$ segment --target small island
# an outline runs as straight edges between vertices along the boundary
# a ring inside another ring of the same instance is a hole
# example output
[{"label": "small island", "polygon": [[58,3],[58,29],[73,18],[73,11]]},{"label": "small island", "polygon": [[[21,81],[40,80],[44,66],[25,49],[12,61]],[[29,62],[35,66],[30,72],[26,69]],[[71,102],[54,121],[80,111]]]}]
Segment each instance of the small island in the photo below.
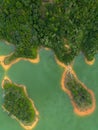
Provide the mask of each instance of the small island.
[{"label": "small island", "polygon": [[95,100],[94,93],[89,89],[80,81],[79,80],[74,72],[70,66],[68,66],[63,74],[62,80],[61,85],[62,83],[62,89],[70,96],[72,103],[73,104],[75,113],[81,116],[89,115],[90,114],[95,110]]},{"label": "small island", "polygon": [[32,101],[28,96],[26,90],[26,88],[24,86],[15,84],[16,83],[12,83],[10,79],[6,77],[3,81],[2,83],[3,93],[4,102],[2,108],[3,106],[3,108],[8,114],[10,116],[13,118],[15,118],[21,125],[22,126],[27,130],[28,128],[31,129],[35,126],[38,121],[38,112],[35,107],[33,102]]}]

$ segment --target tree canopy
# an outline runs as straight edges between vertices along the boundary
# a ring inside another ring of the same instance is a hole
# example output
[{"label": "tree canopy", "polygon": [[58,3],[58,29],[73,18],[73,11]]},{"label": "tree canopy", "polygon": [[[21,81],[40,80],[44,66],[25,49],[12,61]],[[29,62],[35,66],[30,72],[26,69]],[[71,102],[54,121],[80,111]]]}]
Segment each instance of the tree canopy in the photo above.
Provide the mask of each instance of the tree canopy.
[{"label": "tree canopy", "polygon": [[[37,53],[37,51],[33,53],[33,48],[37,50],[37,48],[41,46],[48,47],[54,50],[59,60],[65,63],[70,63],[79,52],[82,51],[88,60],[93,60],[94,56],[98,51],[98,1],[96,0],[63,0],[55,0],[46,2],[43,0],[12,0],[1,0],[0,3],[0,40],[4,39],[12,43],[16,46],[16,50],[14,54],[14,57],[20,57],[35,58]],[[68,45],[68,49],[66,46],[64,45]]]}]

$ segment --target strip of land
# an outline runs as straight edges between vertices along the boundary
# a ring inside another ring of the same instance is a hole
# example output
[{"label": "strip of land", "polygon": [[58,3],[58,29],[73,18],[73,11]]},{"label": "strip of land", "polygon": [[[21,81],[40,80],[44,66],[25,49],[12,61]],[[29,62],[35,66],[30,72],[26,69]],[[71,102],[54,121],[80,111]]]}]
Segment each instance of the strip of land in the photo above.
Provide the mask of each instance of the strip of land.
[{"label": "strip of land", "polygon": [[[38,54],[36,59],[24,58],[18,58],[13,61],[9,64],[6,65],[4,62],[5,58],[9,56],[1,56],[0,57],[0,63],[4,69],[4,70],[8,70],[11,66],[18,62],[22,60],[28,61],[32,63],[38,63],[40,61],[39,54]],[[13,54],[8,55],[10,56],[11,55]]]},{"label": "strip of land", "polygon": [[[33,122],[28,125],[26,123],[26,125],[21,122],[16,116],[12,115],[11,117],[17,120],[20,124],[25,130],[31,130],[35,127],[39,120],[38,115],[39,117],[39,113],[35,106],[33,101],[29,98],[26,90],[26,87],[22,85],[18,85],[19,87],[23,87],[25,93],[27,97],[30,101],[32,104],[33,109],[34,107],[35,114],[36,116]],[[6,76],[5,76],[2,82],[2,89],[4,89],[4,81],[7,80],[11,83],[12,83],[10,79]],[[10,112],[3,106],[2,105],[3,110],[7,112],[8,113]],[[16,83],[15,85],[17,85]]]},{"label": "strip of land", "polygon": [[72,74],[73,74],[77,81],[78,82],[80,82],[75,73],[72,69],[71,66],[68,66],[64,72],[62,76],[61,84],[62,88],[62,90],[68,94],[71,100],[72,104],[74,108],[74,111],[77,115],[82,116],[91,115],[89,114],[93,113],[96,107],[96,103],[95,98],[93,91],[92,91],[89,89],[81,82],[82,86],[83,87],[87,90],[85,91],[88,91],[88,94],[89,92],[92,98],[92,107],[85,109],[85,108],[81,110],[77,108],[77,106],[75,102],[74,102],[72,98],[73,98],[71,93],[66,87],[64,83],[64,81],[66,77],[66,72],[68,68],[69,70]]},{"label": "strip of land", "polygon": [[[61,84],[62,88],[62,90],[68,94],[71,100],[72,104],[74,108],[74,111],[77,115],[82,116],[91,115],[89,114],[93,113],[96,107],[96,103],[95,98],[93,91],[89,89],[81,82],[79,80],[77,77],[75,72],[73,71],[72,66],[67,66],[63,63],[58,60],[56,56],[55,57],[57,64],[58,64],[62,67],[66,69],[65,70],[62,76]],[[68,70],[73,74],[77,81],[81,83],[84,88],[90,93],[92,97],[92,103],[93,101],[92,106],[92,107],[88,109],[85,109],[81,111],[79,108],[78,110],[75,103],[72,99],[72,96],[70,91],[68,90],[64,84],[64,81],[66,77],[66,71]]]}]

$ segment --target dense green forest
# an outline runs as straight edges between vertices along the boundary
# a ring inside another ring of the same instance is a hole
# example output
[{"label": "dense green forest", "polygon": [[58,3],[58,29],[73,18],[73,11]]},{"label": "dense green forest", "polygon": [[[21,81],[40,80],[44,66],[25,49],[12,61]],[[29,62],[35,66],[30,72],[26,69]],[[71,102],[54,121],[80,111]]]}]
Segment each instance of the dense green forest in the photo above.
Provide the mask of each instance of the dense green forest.
[{"label": "dense green forest", "polygon": [[3,105],[5,109],[9,111],[9,115],[14,115],[16,117],[25,124],[32,123],[34,120],[35,116],[35,112],[31,102],[26,95],[24,91],[23,87],[19,87],[18,85],[11,83],[7,80],[5,80],[4,85],[4,103]]},{"label": "dense green forest", "polygon": [[76,56],[81,52],[83,52],[83,53],[87,59],[87,60],[91,61],[94,57],[94,56],[98,51],[98,0],[16,0],[0,0],[0,38],[1,40],[5,40],[15,45],[17,47],[16,48],[15,52],[10,59],[13,59],[17,57],[21,57],[34,58],[36,57],[38,47],[42,46],[44,47],[48,47],[54,50],[55,53],[59,59],[61,61],[65,63],[70,63],[74,58]]},{"label": "dense green forest", "polygon": [[77,108],[83,111],[84,110],[89,108],[92,107],[92,103],[93,103],[91,94],[86,90],[83,86],[75,77],[70,71],[67,71],[66,73],[66,77],[64,82],[65,86],[68,90],[70,90],[72,97],[72,99],[75,103]]}]

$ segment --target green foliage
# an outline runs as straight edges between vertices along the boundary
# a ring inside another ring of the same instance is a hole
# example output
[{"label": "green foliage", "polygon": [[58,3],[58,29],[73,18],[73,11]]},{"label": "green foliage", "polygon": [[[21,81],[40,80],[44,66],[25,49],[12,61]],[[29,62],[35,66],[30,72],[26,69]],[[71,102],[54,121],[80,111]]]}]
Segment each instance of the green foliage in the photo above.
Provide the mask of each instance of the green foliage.
[{"label": "green foliage", "polygon": [[[82,51],[88,60],[92,60],[97,52],[98,50],[98,1],[96,0],[79,0],[53,0],[55,1],[51,3],[49,2],[45,2],[44,4],[43,0],[24,0],[26,1],[21,0],[15,1],[17,0],[10,1],[12,0],[7,0],[3,1],[0,1],[0,39],[4,39],[16,45],[16,51],[14,56],[16,57],[20,57],[35,58],[36,56],[35,49],[31,48],[36,48],[37,50],[37,47],[42,46],[48,47],[54,50],[58,58],[65,63],[70,63],[79,52]],[[67,44],[71,46],[70,51],[66,48],[65,49],[65,44]],[[67,39],[67,43],[62,39],[66,38]]]},{"label": "green foliage", "polygon": [[76,104],[76,105],[78,108],[84,110],[82,109],[88,108],[92,106],[92,98],[90,94],[83,86],[74,76],[72,73],[67,71],[66,75],[65,84],[66,88],[69,90],[70,90],[71,93],[73,98],[72,99]]},{"label": "green foliage", "polygon": [[10,115],[14,115],[16,117],[21,121],[24,123],[32,123],[34,121],[35,115],[34,109],[31,102],[26,95],[23,88],[18,86],[18,85],[11,83],[7,80],[5,80],[4,85],[4,96],[5,94],[4,99],[4,107],[8,110]]}]

